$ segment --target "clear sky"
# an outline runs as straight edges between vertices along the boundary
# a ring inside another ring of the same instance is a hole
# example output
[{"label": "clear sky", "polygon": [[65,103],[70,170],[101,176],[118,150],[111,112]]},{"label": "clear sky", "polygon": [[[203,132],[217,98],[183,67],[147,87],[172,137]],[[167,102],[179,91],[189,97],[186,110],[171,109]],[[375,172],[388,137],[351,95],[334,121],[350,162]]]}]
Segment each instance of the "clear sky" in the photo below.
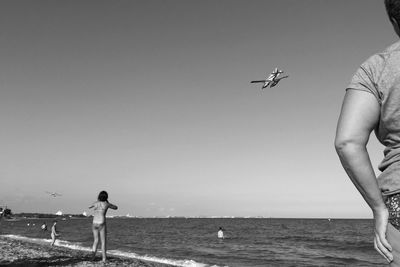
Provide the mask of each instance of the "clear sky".
[{"label": "clear sky", "polygon": [[[371,217],[370,211],[342,169],[333,147],[336,124],[345,90],[353,73],[364,60],[397,40],[386,15],[383,1],[369,0],[290,0],[268,1],[223,0],[51,1],[9,1],[2,1],[0,12],[0,205],[7,205],[15,212],[53,212],[82,213],[95,200],[100,190],[108,190],[109,200],[121,207],[115,214],[146,216],[198,216],[347,217]],[[249,83],[254,79],[262,79],[275,67],[281,68],[290,76],[274,88],[261,91],[260,86]],[[373,136],[369,147],[374,167],[382,160],[382,148]],[[57,198],[50,197],[45,191],[55,191],[63,195]]]}]

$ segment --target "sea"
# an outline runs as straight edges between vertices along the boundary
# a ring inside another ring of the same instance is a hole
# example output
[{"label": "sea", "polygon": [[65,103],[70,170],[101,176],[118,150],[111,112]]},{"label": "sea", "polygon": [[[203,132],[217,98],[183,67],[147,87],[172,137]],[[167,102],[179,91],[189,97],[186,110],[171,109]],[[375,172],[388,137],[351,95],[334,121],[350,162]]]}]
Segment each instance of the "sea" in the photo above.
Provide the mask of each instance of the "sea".
[{"label": "sea", "polygon": [[[254,267],[263,266],[357,266],[367,267],[386,266],[385,260],[373,249],[373,221],[369,219],[295,219],[263,218],[107,218],[108,234],[108,254],[113,255],[181,266],[205,267],[210,266]],[[58,220],[57,229],[61,233],[60,240],[55,244],[75,249],[89,251],[93,241],[90,218],[69,218],[65,220]],[[53,219],[22,219],[14,221],[0,221],[0,235],[5,235],[19,239],[37,239],[50,240],[50,233],[41,231],[40,227],[45,221],[50,229]],[[217,239],[217,233],[220,226],[224,229],[225,240]]]}]

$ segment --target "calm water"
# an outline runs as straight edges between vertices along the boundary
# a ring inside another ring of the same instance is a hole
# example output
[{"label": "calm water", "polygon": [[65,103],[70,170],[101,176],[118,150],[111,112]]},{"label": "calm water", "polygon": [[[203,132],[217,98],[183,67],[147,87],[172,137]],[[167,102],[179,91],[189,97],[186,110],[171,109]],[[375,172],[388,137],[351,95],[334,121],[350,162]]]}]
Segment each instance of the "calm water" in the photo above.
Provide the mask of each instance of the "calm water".
[{"label": "calm water", "polygon": [[[373,266],[385,266],[385,262],[377,252],[373,249],[372,220],[360,220],[292,219],[187,219],[181,218],[171,219],[108,218],[108,248],[111,253],[133,257],[141,257],[145,256],[150,259],[172,263],[181,266],[235,266],[239,267],[254,266]],[[91,219],[71,219],[63,221],[58,220],[58,229],[61,233],[61,243],[81,250],[92,246]],[[40,225],[45,221],[50,228],[52,220],[33,219],[17,221],[0,221],[0,234],[10,234],[34,238],[49,239],[49,232],[43,233],[40,229]],[[220,226],[224,228],[227,239],[222,241],[217,239],[217,231]]]}]

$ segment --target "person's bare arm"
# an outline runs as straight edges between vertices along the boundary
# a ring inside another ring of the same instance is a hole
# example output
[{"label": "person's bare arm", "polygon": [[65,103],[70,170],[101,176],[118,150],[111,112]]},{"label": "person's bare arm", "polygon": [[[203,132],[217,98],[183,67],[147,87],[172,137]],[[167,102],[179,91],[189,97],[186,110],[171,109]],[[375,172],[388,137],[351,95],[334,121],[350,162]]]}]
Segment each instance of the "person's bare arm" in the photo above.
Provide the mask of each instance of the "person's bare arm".
[{"label": "person's bare arm", "polygon": [[380,115],[380,107],[374,95],[368,92],[356,90],[348,90],[344,99],[340,117],[338,122],[335,143],[335,147],[344,168],[353,183],[361,194],[372,210],[374,216],[375,226],[375,249],[390,262],[394,258],[390,252],[392,248],[386,239],[386,232],[388,217],[388,212],[383,200],[369,156],[366,146],[368,142],[370,134],[378,124]]},{"label": "person's bare arm", "polygon": [[116,210],[119,208],[117,206],[113,204],[108,202],[108,207],[112,209]]},{"label": "person's bare arm", "polygon": [[372,167],[366,147],[371,133],[377,124],[379,119],[380,112],[379,105],[373,95],[367,92],[355,90],[348,90],[345,96],[340,117],[338,122],[335,143],[335,147],[345,170],[372,210],[378,210],[385,207],[380,191],[378,187],[375,174]]}]

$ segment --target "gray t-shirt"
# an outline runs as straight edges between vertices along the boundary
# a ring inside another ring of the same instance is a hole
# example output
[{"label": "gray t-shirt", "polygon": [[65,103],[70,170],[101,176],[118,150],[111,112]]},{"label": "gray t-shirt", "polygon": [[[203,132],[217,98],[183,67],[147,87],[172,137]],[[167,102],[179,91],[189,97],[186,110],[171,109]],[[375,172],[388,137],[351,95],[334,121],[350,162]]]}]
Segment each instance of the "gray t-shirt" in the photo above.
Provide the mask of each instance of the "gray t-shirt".
[{"label": "gray t-shirt", "polygon": [[364,62],[356,72],[346,90],[350,89],[366,91],[372,93],[376,98],[380,106],[380,116],[379,123],[375,131],[378,140],[385,146],[384,153],[384,159],[379,165],[379,170],[383,172],[378,176],[378,183],[383,195],[388,195],[400,192],[400,41],[392,45],[382,52],[374,55]]}]

